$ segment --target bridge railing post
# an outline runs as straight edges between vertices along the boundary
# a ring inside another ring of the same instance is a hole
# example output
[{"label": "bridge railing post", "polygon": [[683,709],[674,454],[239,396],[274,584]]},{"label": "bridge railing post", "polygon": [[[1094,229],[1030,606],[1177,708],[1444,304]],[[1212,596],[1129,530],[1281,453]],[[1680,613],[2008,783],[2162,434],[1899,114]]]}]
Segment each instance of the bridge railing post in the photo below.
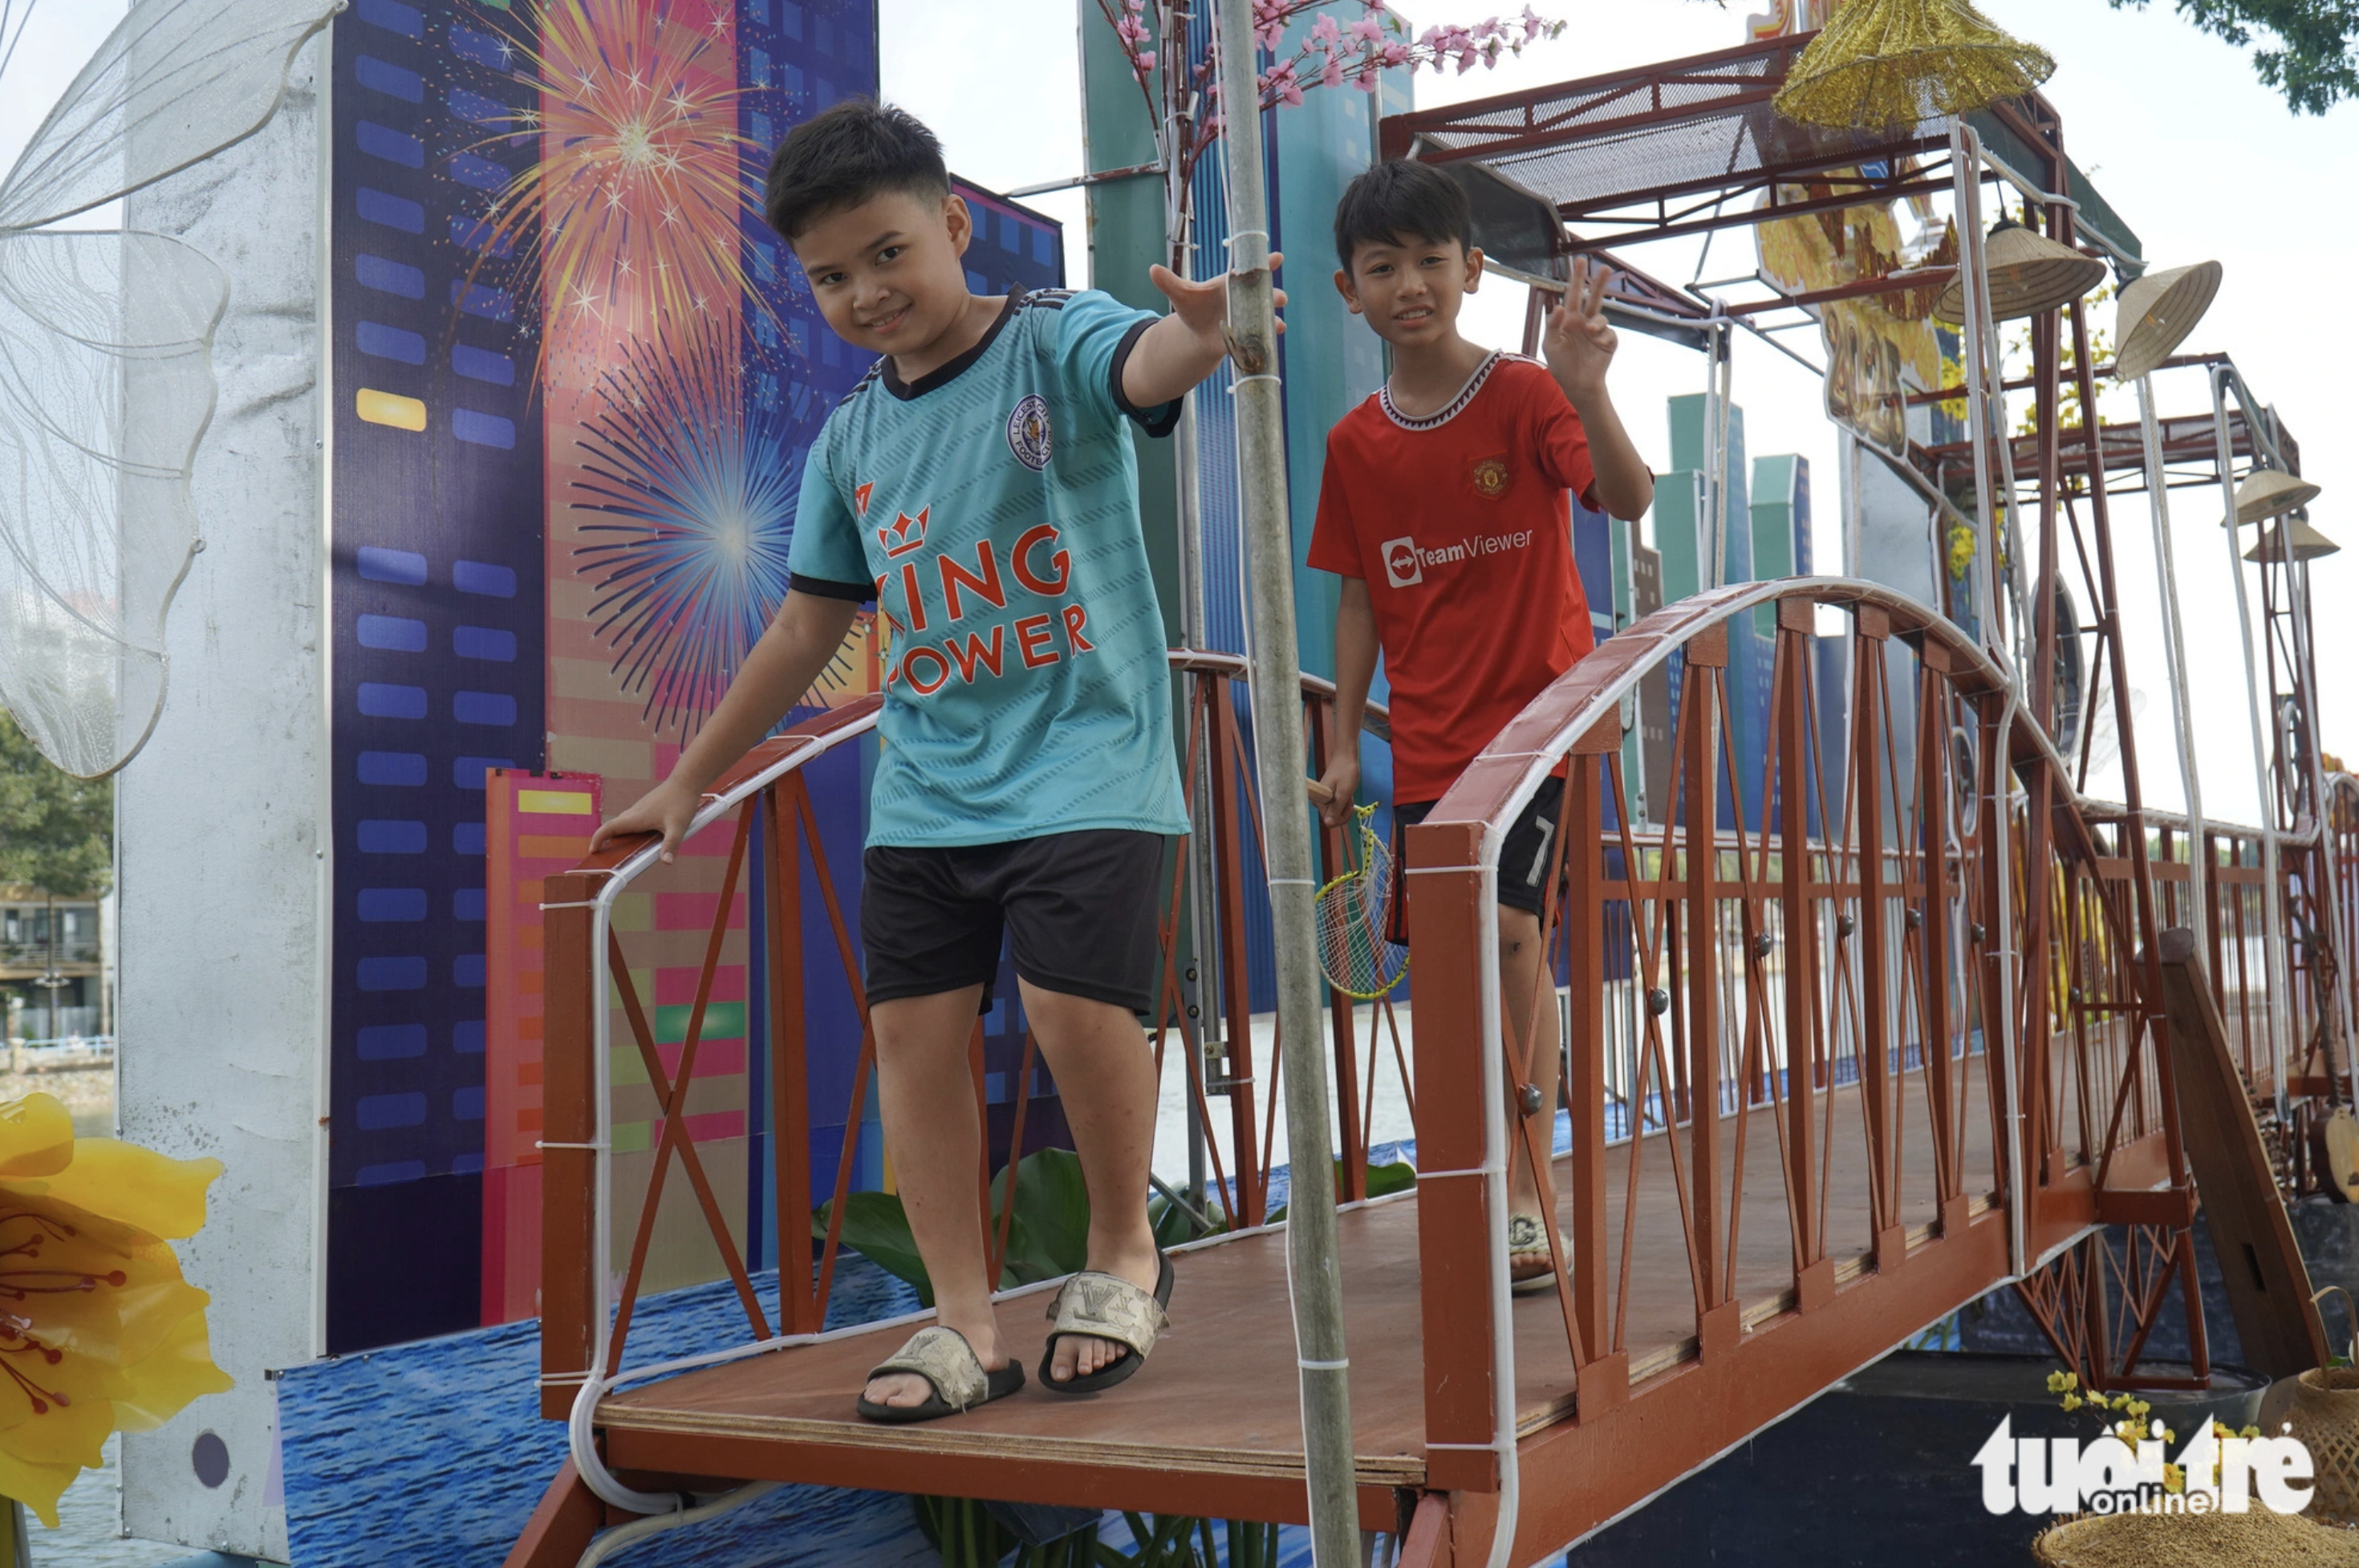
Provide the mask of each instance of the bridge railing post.
[{"label": "bridge railing post", "polygon": [[563,1419],[592,1364],[593,1337],[603,1325],[603,1306],[594,1272],[597,1180],[593,1009],[605,1004],[593,981],[594,898],[606,877],[596,874],[567,873],[545,878],[543,920],[545,964],[544,1067],[541,1149],[542,1177],[540,1410],[545,1419]]},{"label": "bridge railing post", "polygon": [[1482,934],[1495,928],[1494,879],[1481,869],[1482,826],[1465,822],[1426,822],[1410,827],[1406,834],[1412,889],[1407,910],[1411,949],[1416,955],[1418,1027],[1413,1036],[1419,1098],[1419,1239],[1428,1483],[1437,1489],[1492,1492],[1500,1485],[1495,1456],[1485,1451],[1497,1432],[1491,1290],[1491,1188],[1495,1179],[1488,1144],[1487,1046],[1500,1026],[1495,956]]}]

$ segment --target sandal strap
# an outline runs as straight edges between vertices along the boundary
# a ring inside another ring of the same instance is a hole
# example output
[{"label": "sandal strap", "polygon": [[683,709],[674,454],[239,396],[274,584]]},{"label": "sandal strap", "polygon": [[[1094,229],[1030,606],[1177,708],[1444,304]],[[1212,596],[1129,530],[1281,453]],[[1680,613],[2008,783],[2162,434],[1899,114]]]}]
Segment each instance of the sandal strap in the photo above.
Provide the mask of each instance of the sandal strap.
[{"label": "sandal strap", "polygon": [[923,1377],[954,1411],[985,1401],[988,1394],[988,1377],[968,1341],[955,1330],[934,1324],[917,1332],[890,1357],[870,1369],[869,1378],[890,1373],[906,1373]]},{"label": "sandal strap", "polygon": [[1054,1325],[1050,1334],[1082,1334],[1125,1345],[1143,1358],[1150,1352],[1161,1329],[1169,1325],[1168,1314],[1153,1294],[1117,1276],[1097,1271],[1082,1271],[1072,1276],[1058,1292],[1049,1314]]},{"label": "sandal strap", "polygon": [[1548,1244],[1541,1222],[1537,1216],[1517,1214],[1510,1215],[1507,1227],[1507,1241],[1511,1252],[1530,1252],[1543,1250]]}]

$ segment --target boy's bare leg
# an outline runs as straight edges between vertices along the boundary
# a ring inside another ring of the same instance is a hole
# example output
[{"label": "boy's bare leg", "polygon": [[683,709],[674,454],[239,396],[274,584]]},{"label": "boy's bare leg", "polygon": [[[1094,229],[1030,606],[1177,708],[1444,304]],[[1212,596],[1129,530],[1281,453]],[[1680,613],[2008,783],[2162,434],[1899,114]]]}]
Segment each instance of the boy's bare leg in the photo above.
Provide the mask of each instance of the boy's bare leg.
[{"label": "boy's bare leg", "polygon": [[[1087,1266],[1151,1290],[1158,1281],[1158,1261],[1146,1207],[1158,1093],[1153,1062],[1137,1020],[1125,1007],[1042,988],[1018,979],[1024,1007],[1058,1087],[1086,1181],[1092,1208]],[[1057,1340],[1051,1373],[1056,1381],[1093,1374],[1126,1354],[1125,1347],[1093,1337],[1070,1335]]]},{"label": "boy's bare leg", "polygon": [[[983,987],[972,985],[954,991],[878,1003],[873,1008],[883,1127],[911,1233],[933,1285],[938,1322],[963,1334],[987,1371],[1006,1365],[996,1337],[979,1208],[980,1130],[969,1051]],[[871,1380],[864,1392],[874,1404],[920,1405],[933,1390],[925,1379],[909,1374],[891,1374]]]},{"label": "boy's bare leg", "polygon": [[[1504,904],[1498,908],[1502,1003],[1508,1040],[1518,1060],[1528,1062],[1528,1081],[1539,1087],[1542,1109],[1536,1120],[1540,1150],[1545,1159],[1552,1149],[1555,1108],[1558,1103],[1560,1073],[1559,1009],[1552,975],[1542,977],[1543,944],[1538,916]],[[1509,1212],[1537,1215],[1552,1224],[1552,1203],[1543,1198],[1521,1139],[1515,1097],[1521,1084],[1509,1082]],[[1511,1254],[1511,1269],[1527,1272],[1550,1265],[1544,1240],[1539,1252]]]}]

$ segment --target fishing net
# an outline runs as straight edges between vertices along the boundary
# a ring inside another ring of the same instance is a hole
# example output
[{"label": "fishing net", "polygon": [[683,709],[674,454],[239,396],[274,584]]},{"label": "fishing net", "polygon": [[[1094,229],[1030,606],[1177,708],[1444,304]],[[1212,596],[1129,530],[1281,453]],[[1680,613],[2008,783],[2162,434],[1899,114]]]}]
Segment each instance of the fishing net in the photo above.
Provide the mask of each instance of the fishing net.
[{"label": "fishing net", "polygon": [[2045,50],[2004,33],[1964,0],[1849,0],[1799,58],[1772,106],[1790,120],[1824,126],[1876,129],[1955,115],[2031,91],[2054,72],[2054,60]]},{"label": "fishing net", "polygon": [[[213,410],[211,340],[227,302],[226,280],[216,264],[179,240],[134,230],[66,231],[49,226],[142,189],[253,134],[277,108],[294,52],[339,6],[335,0],[138,0],[76,76],[0,182],[0,702],[49,758],[73,775],[96,778],[122,767],[151,731],[166,689],[165,616],[200,539],[188,487],[197,448]],[[24,10],[0,0],[0,58],[22,28]]]},{"label": "fishing net", "polygon": [[1316,933],[1321,969],[1330,985],[1347,996],[1364,1000],[1385,996],[1397,986],[1408,969],[1408,947],[1388,940],[1394,873],[1391,852],[1369,824],[1375,807],[1371,804],[1356,807],[1351,839],[1356,844],[1356,866],[1320,888],[1315,904]]}]

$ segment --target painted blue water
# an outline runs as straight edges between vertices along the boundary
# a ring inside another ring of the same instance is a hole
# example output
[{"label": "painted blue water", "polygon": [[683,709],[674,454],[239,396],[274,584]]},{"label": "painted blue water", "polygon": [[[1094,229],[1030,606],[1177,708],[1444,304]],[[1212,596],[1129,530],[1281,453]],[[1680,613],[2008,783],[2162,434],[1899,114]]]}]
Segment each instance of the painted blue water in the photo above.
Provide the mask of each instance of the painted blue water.
[{"label": "painted blue water", "polygon": [[[290,1548],[298,1568],[497,1568],[565,1455],[562,1424],[541,1420],[538,1411],[538,1323],[529,1321],[310,1364],[284,1373],[278,1388]],[[651,1568],[781,1568],[807,1564],[923,1564],[934,1562],[903,1496],[842,1489],[786,1487],[741,1510],[633,1549],[629,1561]],[[709,1351],[743,1338],[747,1327],[730,1288],[716,1283],[646,1298],[639,1305],[626,1366]],[[847,1255],[838,1266],[829,1326],[871,1321],[916,1309],[915,1292],[861,1258]],[[777,1281],[775,1270],[756,1279],[766,1312],[777,1322]]]},{"label": "painted blue water", "polygon": [[[538,1323],[527,1321],[327,1360],[287,1370],[279,1380],[279,1415],[290,1546],[298,1568],[498,1568],[565,1455],[563,1428],[538,1415]],[[848,1564],[870,1568],[925,1568],[938,1561],[916,1527],[908,1497],[897,1493],[790,1486],[737,1511],[634,1548],[629,1561],[651,1568],[778,1568]],[[637,1311],[625,1365],[637,1367],[742,1341],[747,1327],[732,1289],[719,1282],[644,1298]],[[915,1292],[856,1254],[840,1258],[828,1326],[849,1326],[917,1310]],[[1289,1527],[1280,1533],[1280,1568],[1310,1563],[1308,1531]],[[756,1290],[771,1322],[779,1321],[777,1272],[755,1275]],[[1414,1139],[1374,1148],[1371,1163],[1416,1162]],[[1551,1144],[1559,1155],[1571,1149],[1571,1117],[1560,1110]],[[1290,1172],[1283,1166],[1271,1172],[1270,1203],[1287,1201]],[[1108,1515],[1104,1539],[1118,1545],[1129,1536],[1118,1515]],[[1625,1136],[1617,1110],[1608,1136]]]}]

